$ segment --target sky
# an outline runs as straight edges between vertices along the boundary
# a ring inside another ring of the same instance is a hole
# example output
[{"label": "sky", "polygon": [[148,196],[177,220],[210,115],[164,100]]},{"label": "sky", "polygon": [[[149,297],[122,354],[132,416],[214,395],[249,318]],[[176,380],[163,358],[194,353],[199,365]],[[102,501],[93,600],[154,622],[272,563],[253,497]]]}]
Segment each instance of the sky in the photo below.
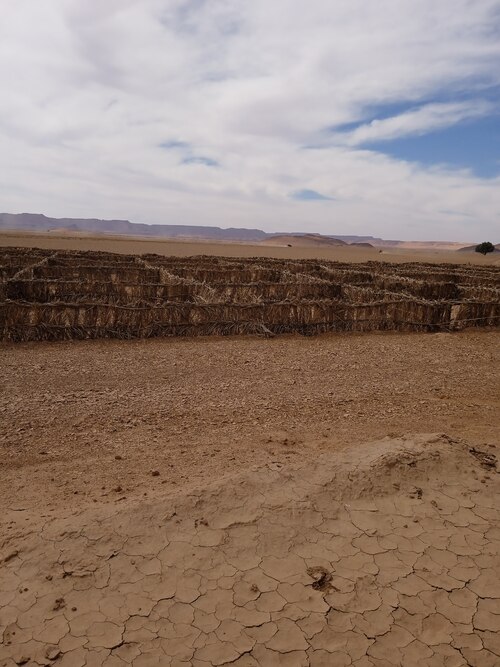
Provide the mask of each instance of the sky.
[{"label": "sky", "polygon": [[129,219],[134,222],[250,227],[267,230],[369,235],[408,240],[500,241],[500,0],[106,0],[0,0],[0,210],[4,212],[36,212],[55,217],[88,217]]}]

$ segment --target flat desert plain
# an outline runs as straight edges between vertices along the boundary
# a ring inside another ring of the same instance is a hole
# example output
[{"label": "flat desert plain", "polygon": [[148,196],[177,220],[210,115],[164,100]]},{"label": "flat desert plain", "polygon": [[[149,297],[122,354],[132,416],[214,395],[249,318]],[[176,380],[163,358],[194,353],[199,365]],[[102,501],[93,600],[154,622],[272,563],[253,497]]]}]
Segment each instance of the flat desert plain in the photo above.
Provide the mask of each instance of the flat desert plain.
[{"label": "flat desert plain", "polygon": [[471,329],[453,333],[361,333],[261,338],[257,336],[4,343],[0,344],[0,594],[0,666],[207,667],[220,664],[241,667],[388,667],[496,667],[500,662],[500,480],[498,415],[500,411],[500,331]]},{"label": "flat desert plain", "polygon": [[496,253],[484,256],[474,252],[457,252],[454,244],[453,249],[439,248],[426,248],[416,244],[407,243],[405,248],[370,248],[355,246],[312,246],[295,244],[291,247],[285,246],[254,243],[208,242],[210,241],[176,240],[160,238],[95,235],[67,232],[37,233],[0,231],[0,247],[15,246],[25,248],[34,247],[57,250],[84,250],[130,254],[155,254],[169,256],[187,257],[197,255],[211,255],[225,257],[273,257],[285,259],[322,259],[334,261],[352,262],[382,261],[399,263],[410,262],[449,263],[460,264],[495,265],[500,264],[500,254]]}]

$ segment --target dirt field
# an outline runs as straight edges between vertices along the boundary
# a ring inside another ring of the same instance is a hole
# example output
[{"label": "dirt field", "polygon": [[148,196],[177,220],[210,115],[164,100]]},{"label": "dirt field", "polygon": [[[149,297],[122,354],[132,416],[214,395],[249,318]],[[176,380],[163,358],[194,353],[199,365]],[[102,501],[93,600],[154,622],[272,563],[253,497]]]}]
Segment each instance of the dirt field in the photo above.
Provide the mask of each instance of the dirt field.
[{"label": "dirt field", "polygon": [[0,666],[115,667],[210,667],[216,665],[243,667],[496,667],[500,660],[500,529],[499,422],[500,330],[485,330],[454,333],[377,333],[301,336],[82,341],[0,344]]},{"label": "dirt field", "polygon": [[196,242],[137,237],[105,236],[94,236],[79,234],[3,232],[0,235],[0,247],[10,246],[68,250],[87,250],[133,254],[155,253],[160,255],[185,257],[202,254],[232,257],[273,257],[287,259],[322,259],[346,262],[384,261],[397,263],[409,262],[453,263],[462,264],[495,265],[500,264],[500,256],[496,254],[484,256],[474,253],[462,253],[451,250],[417,249],[413,248],[397,249],[385,249],[352,247],[346,246],[317,247],[297,246],[289,248],[259,244]]},{"label": "dirt field", "polygon": [[0,404],[2,461],[1,508],[13,505],[26,507],[74,505],[150,495],[189,487],[247,467],[273,461],[287,463],[316,457],[319,453],[390,435],[438,431],[470,440],[473,444],[494,443],[498,435],[500,352],[500,332],[445,334],[328,335],[315,338],[287,337],[269,340],[255,338],[82,342],[0,345],[0,363],[3,375]]},{"label": "dirt field", "polygon": [[127,667],[203,667],[221,665],[244,667],[386,667],[395,666],[414,667],[494,667],[498,664],[500,621],[499,551],[500,547],[498,449],[477,449],[447,436],[433,435],[383,441],[285,466],[275,462],[175,496],[160,496],[149,502],[102,506],[45,517],[28,528],[32,513],[25,512],[23,530],[11,523],[12,542],[3,553],[0,662],[3,666],[32,665]]}]

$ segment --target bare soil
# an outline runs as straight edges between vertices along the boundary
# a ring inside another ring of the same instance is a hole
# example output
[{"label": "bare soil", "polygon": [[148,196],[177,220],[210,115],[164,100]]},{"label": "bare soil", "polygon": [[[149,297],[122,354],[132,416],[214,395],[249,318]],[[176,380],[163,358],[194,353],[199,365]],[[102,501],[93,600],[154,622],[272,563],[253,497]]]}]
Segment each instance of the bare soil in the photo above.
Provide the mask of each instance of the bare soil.
[{"label": "bare soil", "polygon": [[9,344],[0,345],[0,510],[0,667],[128,667],[215,667],[326,667],[335,664],[356,667],[494,667],[500,658],[500,449],[498,445],[500,330],[468,331],[451,334],[396,334],[326,335],[318,337],[168,339]]},{"label": "bare soil", "polygon": [[498,440],[500,353],[500,331],[468,331],[452,334],[395,334],[325,335],[314,338],[291,336],[270,340],[257,338],[161,339],[130,341],[98,341],[1,345],[0,430],[0,508],[81,507],[89,503],[109,503],[187,489],[229,473],[273,461],[284,464],[313,459],[320,454],[381,437],[420,432],[444,432],[480,445]]},{"label": "bare soil", "polygon": [[404,248],[370,248],[355,246],[334,246],[327,245],[309,246],[298,243],[284,247],[254,243],[211,242],[200,240],[174,240],[158,238],[97,235],[55,232],[51,233],[38,233],[1,231],[0,236],[0,246],[34,247],[58,250],[86,250],[134,254],[156,253],[160,255],[186,257],[203,254],[207,255],[233,257],[273,257],[287,259],[324,259],[333,261],[352,262],[383,261],[396,263],[419,262],[488,265],[498,265],[500,260],[498,253],[483,256],[474,252],[456,252],[457,245],[450,244],[449,249],[441,247],[428,247],[408,242]]},{"label": "bare soil", "polygon": [[174,496],[161,496],[151,501],[44,514],[29,527],[21,512],[12,513],[10,539],[0,543],[0,666],[59,667],[213,667],[226,664],[238,667],[401,667],[496,667],[500,653],[500,539],[498,447],[479,448],[445,435],[431,434],[379,441],[287,465],[271,463]]}]

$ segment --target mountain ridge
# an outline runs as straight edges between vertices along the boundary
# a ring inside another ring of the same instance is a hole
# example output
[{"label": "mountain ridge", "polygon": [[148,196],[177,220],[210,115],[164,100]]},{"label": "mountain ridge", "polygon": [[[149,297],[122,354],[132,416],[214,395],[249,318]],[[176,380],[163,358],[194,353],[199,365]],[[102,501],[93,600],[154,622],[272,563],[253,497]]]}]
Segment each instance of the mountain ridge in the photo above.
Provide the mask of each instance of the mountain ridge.
[{"label": "mountain ridge", "polygon": [[468,243],[421,241],[412,242],[396,240],[388,240],[368,235],[316,234],[308,232],[268,232],[255,228],[224,228],[216,226],[180,225],[136,223],[128,220],[89,218],[55,218],[37,213],[0,213],[0,230],[51,232],[55,231],[135,236],[190,240],[202,240],[264,243],[268,244],[280,238],[291,237],[298,240],[303,239],[311,243],[314,238],[318,244],[330,244],[330,241],[339,241],[338,245],[368,243],[373,246],[391,248],[414,246],[442,248],[446,246],[464,247]]},{"label": "mountain ridge", "polygon": [[84,232],[123,234],[142,236],[163,236],[171,238],[182,237],[204,238],[226,240],[260,240],[267,237],[267,233],[257,229],[207,227],[187,225],[151,225],[144,223],[133,223],[128,220],[113,219],[109,220],[93,218],[52,218],[42,214],[24,213],[18,214],[0,213],[0,229],[8,229],[32,231],[52,231],[56,229]]}]

